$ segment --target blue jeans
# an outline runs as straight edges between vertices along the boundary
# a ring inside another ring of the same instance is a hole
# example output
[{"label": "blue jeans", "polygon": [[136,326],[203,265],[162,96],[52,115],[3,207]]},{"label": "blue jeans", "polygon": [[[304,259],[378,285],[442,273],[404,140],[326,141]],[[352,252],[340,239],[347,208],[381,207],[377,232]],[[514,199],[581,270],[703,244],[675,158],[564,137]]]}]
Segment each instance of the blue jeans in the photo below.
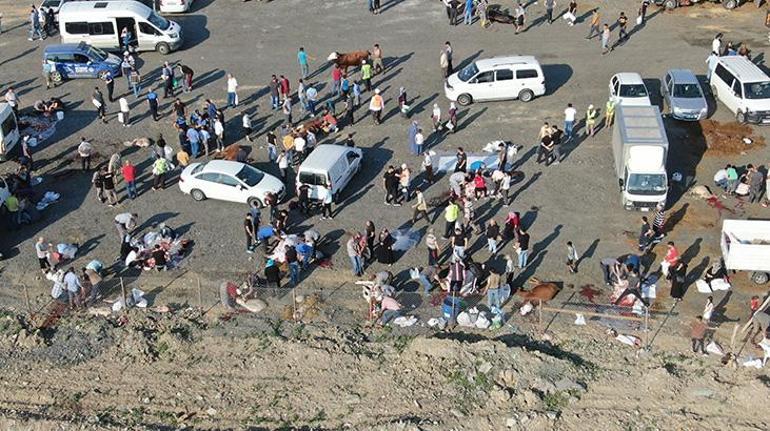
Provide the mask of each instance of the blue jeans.
[{"label": "blue jeans", "polygon": [[415,144],[416,154],[416,155],[420,155],[423,154],[423,145],[421,144]]},{"label": "blue jeans", "polygon": [[464,19],[464,23],[469,26],[472,22],[472,7],[468,8],[467,6],[465,9]]},{"label": "blue jeans", "polygon": [[293,262],[289,264],[290,279],[293,285],[296,286],[299,284],[299,276],[300,270],[299,263],[297,262]]},{"label": "blue jeans", "polygon": [[191,141],[190,144],[191,153],[190,156],[193,157],[197,157],[200,153],[200,147],[199,142],[195,141]]},{"label": "blue jeans", "polygon": [[315,109],[316,101],[307,99],[308,110],[311,115],[315,115]]},{"label": "blue jeans", "polygon": [[128,181],[126,187],[127,193],[129,198],[134,200],[137,196],[136,186],[135,181]]},{"label": "blue jeans", "polygon": [[311,249],[308,253],[303,256],[302,261],[302,268],[306,270],[309,266],[312,257],[314,253],[314,249]]},{"label": "blue jeans", "polygon": [[271,95],[271,99],[272,109],[278,109],[279,105],[279,96],[277,95]]},{"label": "blue jeans", "polygon": [[510,296],[510,287],[506,286],[507,287],[502,287],[493,289],[489,289],[487,293],[487,304],[491,311],[495,314],[499,314],[504,303]]},{"label": "blue jeans", "polygon": [[427,296],[432,288],[433,287],[431,283],[426,276],[425,276],[421,274],[420,275],[418,279],[419,283],[422,285],[424,293]]},{"label": "blue jeans", "polygon": [[564,133],[567,138],[570,139],[572,138],[574,123],[574,121],[565,121],[564,124]]},{"label": "blue jeans", "polygon": [[136,99],[137,97],[138,99],[141,89],[141,85],[137,83],[132,86],[133,93]]},{"label": "blue jeans", "polygon": [[528,254],[528,250],[521,250],[518,255],[518,264],[519,268],[524,268],[527,264]]},{"label": "blue jeans", "polygon": [[301,75],[303,79],[307,78],[307,77],[309,74],[309,65],[306,63],[300,63],[300,65]]},{"label": "blue jeans", "polygon": [[351,264],[352,262],[353,272],[355,276],[360,276],[363,272],[363,265],[360,256],[350,256]]},{"label": "blue jeans", "polygon": [[30,26],[29,38],[33,39],[38,38],[42,39],[43,37],[42,33],[39,26]]},{"label": "blue jeans", "polygon": [[339,80],[333,80],[332,85],[332,93],[336,96],[340,94],[341,88],[341,81]]},{"label": "blue jeans", "polygon": [[400,316],[401,312],[400,310],[385,310],[382,315],[381,319],[381,323],[382,325],[386,325],[390,320],[394,319],[399,316]]},{"label": "blue jeans", "polygon": [[488,250],[491,252],[489,253],[496,254],[497,252],[497,240],[492,238],[488,238],[487,240],[488,246]]},{"label": "blue jeans", "polygon": [[233,107],[233,109],[236,105],[236,93],[232,92],[228,92],[227,95],[227,103],[228,107]]}]

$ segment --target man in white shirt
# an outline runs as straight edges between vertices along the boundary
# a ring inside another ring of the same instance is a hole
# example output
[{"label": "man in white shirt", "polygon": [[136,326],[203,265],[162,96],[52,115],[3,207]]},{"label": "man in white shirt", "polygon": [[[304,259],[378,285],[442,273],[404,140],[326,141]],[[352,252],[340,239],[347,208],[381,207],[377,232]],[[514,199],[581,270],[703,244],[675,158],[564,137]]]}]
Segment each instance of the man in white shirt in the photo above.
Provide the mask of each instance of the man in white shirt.
[{"label": "man in white shirt", "polygon": [[90,166],[91,156],[93,151],[93,147],[91,143],[87,141],[84,137],[81,137],[81,141],[78,147],[77,151],[81,161],[82,170],[86,171],[90,170]]},{"label": "man in white shirt", "polygon": [[418,128],[414,138],[415,144],[416,149],[418,154],[422,153],[423,151],[424,140],[424,136],[422,132],[422,129]]},{"label": "man in white shirt", "polygon": [[300,160],[300,162],[304,160],[306,156],[305,152],[306,150],[306,140],[300,135],[301,136],[297,136],[294,140],[294,149],[298,156]]},{"label": "man in white shirt", "polygon": [[227,106],[232,108],[236,107],[238,101],[236,91],[238,86],[238,82],[232,74],[228,74],[227,81]]},{"label": "man in white shirt", "polygon": [[121,242],[125,237],[129,233],[136,228],[138,219],[138,214],[134,213],[122,213],[115,216],[114,221]]},{"label": "man in white shirt", "polygon": [[216,144],[217,145],[216,152],[220,152],[224,150],[224,146],[223,139],[224,129],[221,121],[217,117],[214,124],[214,129]]},{"label": "man in white shirt", "polygon": [[567,107],[564,112],[564,133],[568,141],[572,139],[573,131],[575,120],[577,114],[577,110],[573,106],[571,103],[568,103]]},{"label": "man in white shirt", "polygon": [[724,168],[717,171],[713,178],[716,185],[726,191],[728,190],[728,177],[727,168]]},{"label": "man in white shirt", "polygon": [[424,168],[426,175],[426,179],[429,185],[433,183],[434,179],[433,174],[432,158],[429,151],[425,151],[424,154],[424,159],[422,163],[422,167]]},{"label": "man in white shirt", "polygon": [[722,33],[718,33],[715,37],[712,42],[712,52],[717,56],[721,55],[722,50],[721,46],[722,40],[721,40],[723,35]]}]

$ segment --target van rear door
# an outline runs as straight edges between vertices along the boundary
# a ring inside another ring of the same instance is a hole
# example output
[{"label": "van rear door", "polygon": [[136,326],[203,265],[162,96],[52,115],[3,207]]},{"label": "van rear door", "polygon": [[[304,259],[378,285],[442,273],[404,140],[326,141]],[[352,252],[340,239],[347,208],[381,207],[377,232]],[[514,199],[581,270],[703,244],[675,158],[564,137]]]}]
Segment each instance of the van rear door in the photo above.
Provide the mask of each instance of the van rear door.
[{"label": "van rear door", "polygon": [[18,144],[19,138],[19,133],[16,119],[11,107],[7,104],[3,104],[0,110],[0,160],[7,160],[14,147]]},{"label": "van rear door", "polygon": [[318,173],[305,171],[300,171],[298,175],[298,184],[306,184],[310,186],[308,193],[309,199],[316,199],[316,200],[320,198],[320,186],[327,186],[327,179],[326,175]]}]

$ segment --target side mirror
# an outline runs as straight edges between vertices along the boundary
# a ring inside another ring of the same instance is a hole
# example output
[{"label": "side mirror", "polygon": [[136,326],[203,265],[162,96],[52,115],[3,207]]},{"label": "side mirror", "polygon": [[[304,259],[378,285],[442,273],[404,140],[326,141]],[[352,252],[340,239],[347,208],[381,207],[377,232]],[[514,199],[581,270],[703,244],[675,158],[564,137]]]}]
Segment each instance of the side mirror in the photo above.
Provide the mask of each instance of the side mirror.
[{"label": "side mirror", "polygon": [[619,184],[620,191],[624,191],[624,180],[622,179],[618,179],[618,186]]}]

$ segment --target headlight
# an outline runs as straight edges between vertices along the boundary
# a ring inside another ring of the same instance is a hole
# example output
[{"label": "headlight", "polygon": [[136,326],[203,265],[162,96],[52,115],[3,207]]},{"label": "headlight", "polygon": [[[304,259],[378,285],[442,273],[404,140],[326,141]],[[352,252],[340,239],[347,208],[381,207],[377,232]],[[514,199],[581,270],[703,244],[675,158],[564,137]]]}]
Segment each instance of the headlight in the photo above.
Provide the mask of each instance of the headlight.
[{"label": "headlight", "polygon": [[677,107],[673,107],[672,112],[676,115],[681,115],[683,114],[683,110]]},{"label": "headlight", "polygon": [[705,116],[707,113],[707,107],[705,107],[700,110],[700,114],[701,116]]},{"label": "headlight", "polygon": [[169,34],[169,36],[171,39],[176,39],[180,36],[179,35],[178,33],[173,33]]}]

